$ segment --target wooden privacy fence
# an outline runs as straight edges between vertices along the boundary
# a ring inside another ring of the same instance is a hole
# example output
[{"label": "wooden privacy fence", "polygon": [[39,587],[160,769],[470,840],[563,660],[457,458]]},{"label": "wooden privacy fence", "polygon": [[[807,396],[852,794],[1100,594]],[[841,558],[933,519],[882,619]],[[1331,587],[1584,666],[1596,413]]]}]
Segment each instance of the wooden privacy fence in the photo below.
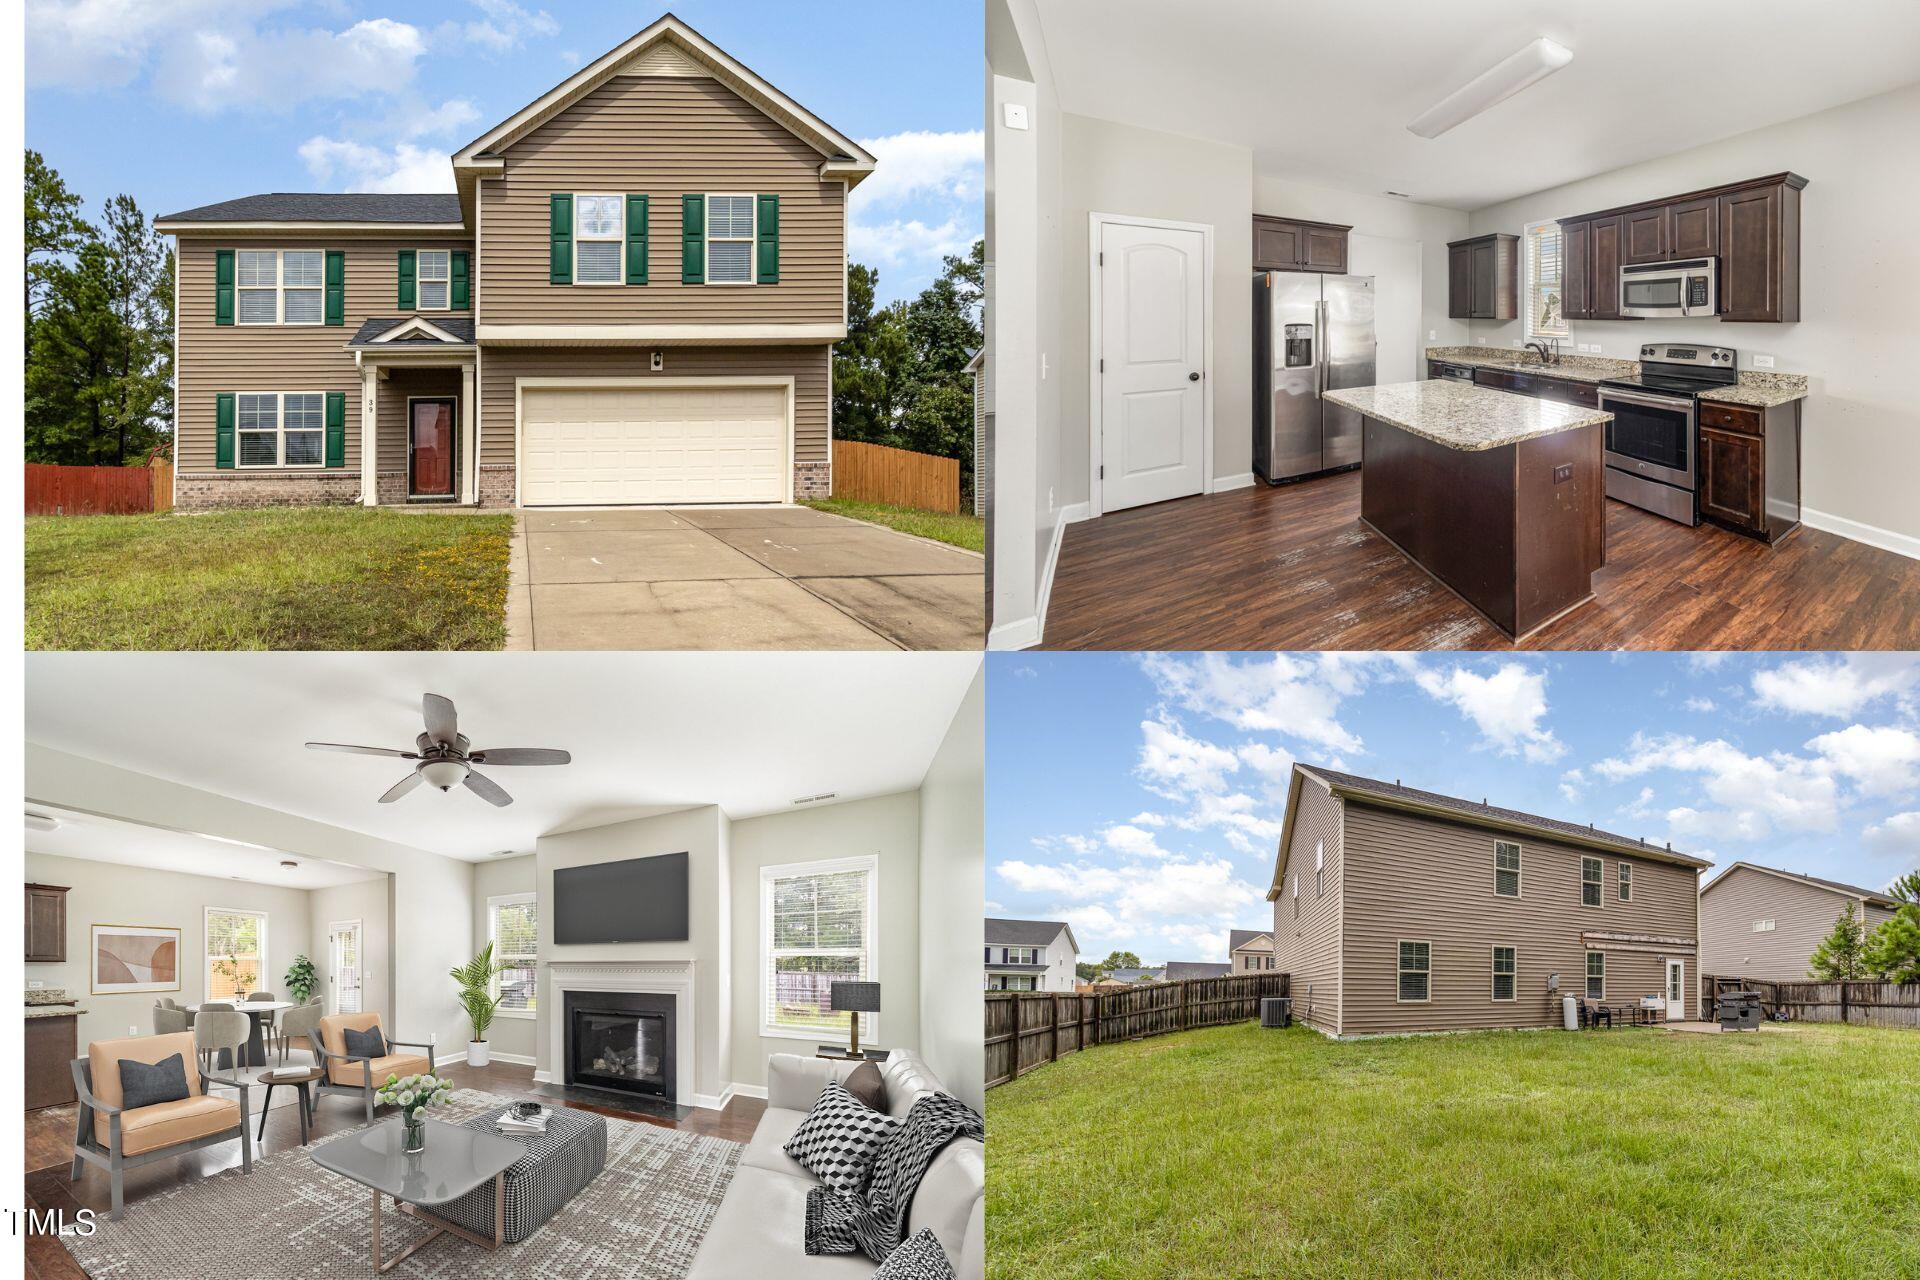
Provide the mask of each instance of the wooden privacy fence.
[{"label": "wooden privacy fence", "polygon": [[958,513],[961,508],[959,460],[846,439],[832,441],[832,497],[893,504],[946,513]]},{"label": "wooden privacy fence", "polygon": [[990,991],[985,993],[985,1079],[987,1089],[1007,1082],[1044,1064],[1094,1044],[1116,1042],[1257,1018],[1261,998],[1290,995],[1289,974],[1261,974],[1146,984],[1108,993],[1045,993]]},{"label": "wooden privacy fence", "polygon": [[138,514],[172,509],[172,465],[164,459],[155,458],[150,466],[70,466],[28,463],[24,467],[25,510],[28,515]]},{"label": "wooden privacy fence", "polygon": [[1920,1029],[1920,983],[1900,984],[1876,981],[1823,982],[1815,981],[1776,981],[1707,975],[1702,981],[1701,1017],[1716,1017],[1715,999],[1722,991],[1751,990],[1760,994],[1763,1018],[1772,1019],[1781,1014],[1791,1021],[1839,1023]]}]

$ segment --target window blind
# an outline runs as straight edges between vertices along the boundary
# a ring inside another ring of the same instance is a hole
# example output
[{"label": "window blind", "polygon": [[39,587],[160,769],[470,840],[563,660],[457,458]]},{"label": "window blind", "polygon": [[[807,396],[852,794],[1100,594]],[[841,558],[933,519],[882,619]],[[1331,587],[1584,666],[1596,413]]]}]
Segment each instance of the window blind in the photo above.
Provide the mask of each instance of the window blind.
[{"label": "window blind", "polygon": [[830,990],[834,980],[872,979],[872,905],[874,897],[874,867],[837,863],[808,868],[768,869],[762,879],[764,1025],[767,1029],[818,1033],[835,1039],[847,1035],[849,1016],[860,1016],[862,1040],[871,1038],[874,1014],[851,1015],[830,1010]]},{"label": "window blind", "polygon": [[1528,226],[1525,240],[1528,275],[1526,329],[1529,337],[1567,337],[1569,333],[1563,310],[1564,257],[1561,232],[1557,222],[1545,222]]},{"label": "window blind", "polygon": [[500,998],[499,1012],[532,1014],[536,1011],[537,989],[537,921],[536,902],[531,895],[489,899],[490,933],[496,962],[506,966],[496,978],[495,992]]},{"label": "window blind", "polygon": [[264,913],[208,908],[205,917],[205,951],[207,971],[207,1000],[229,1000],[242,998],[252,991],[261,989],[266,947],[267,919]]}]

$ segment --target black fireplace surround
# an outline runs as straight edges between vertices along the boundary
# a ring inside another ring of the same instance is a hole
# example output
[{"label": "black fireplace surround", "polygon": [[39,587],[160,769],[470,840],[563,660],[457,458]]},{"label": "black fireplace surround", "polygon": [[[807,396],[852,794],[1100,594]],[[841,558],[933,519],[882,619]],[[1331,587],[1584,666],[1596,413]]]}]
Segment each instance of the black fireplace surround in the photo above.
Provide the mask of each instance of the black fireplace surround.
[{"label": "black fireplace surround", "polygon": [[570,991],[563,993],[565,1085],[676,1100],[675,996],[649,993]]}]

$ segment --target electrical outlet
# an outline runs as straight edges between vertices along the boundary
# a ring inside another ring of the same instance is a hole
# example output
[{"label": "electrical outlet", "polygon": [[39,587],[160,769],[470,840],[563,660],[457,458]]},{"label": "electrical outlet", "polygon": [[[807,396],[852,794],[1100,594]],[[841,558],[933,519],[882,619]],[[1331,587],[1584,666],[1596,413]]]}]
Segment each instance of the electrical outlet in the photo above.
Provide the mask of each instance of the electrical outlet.
[{"label": "electrical outlet", "polygon": [[28,989],[42,989],[44,986],[44,982],[40,980],[29,980],[27,984]]},{"label": "electrical outlet", "polygon": [[1429,330],[1428,341],[1437,341],[1437,331]]},{"label": "electrical outlet", "polygon": [[1756,355],[1750,357],[1752,366],[1757,369],[1773,368],[1775,362],[1773,357],[1769,355]]},{"label": "electrical outlet", "polygon": [[1571,481],[1573,474],[1573,466],[1570,462],[1556,466],[1553,473],[1553,481],[1556,485]]}]

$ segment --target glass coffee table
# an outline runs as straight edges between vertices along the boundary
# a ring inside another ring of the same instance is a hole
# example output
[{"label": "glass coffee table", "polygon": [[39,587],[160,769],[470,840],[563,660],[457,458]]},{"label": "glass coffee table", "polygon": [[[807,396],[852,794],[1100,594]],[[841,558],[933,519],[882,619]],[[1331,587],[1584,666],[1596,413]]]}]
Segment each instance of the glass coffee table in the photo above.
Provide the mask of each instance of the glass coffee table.
[{"label": "glass coffee table", "polygon": [[[504,1137],[427,1118],[425,1149],[416,1153],[404,1152],[404,1126],[398,1117],[352,1132],[310,1152],[313,1160],[322,1168],[372,1189],[371,1256],[377,1272],[385,1272],[441,1235],[450,1234],[489,1249],[497,1249],[502,1241],[506,1171],[526,1155],[526,1145]],[[490,1180],[494,1183],[494,1232],[491,1240],[431,1214],[427,1207],[445,1204],[475,1191]],[[388,1259],[382,1256],[382,1199],[391,1196],[396,1209],[431,1226],[430,1232]]]}]

